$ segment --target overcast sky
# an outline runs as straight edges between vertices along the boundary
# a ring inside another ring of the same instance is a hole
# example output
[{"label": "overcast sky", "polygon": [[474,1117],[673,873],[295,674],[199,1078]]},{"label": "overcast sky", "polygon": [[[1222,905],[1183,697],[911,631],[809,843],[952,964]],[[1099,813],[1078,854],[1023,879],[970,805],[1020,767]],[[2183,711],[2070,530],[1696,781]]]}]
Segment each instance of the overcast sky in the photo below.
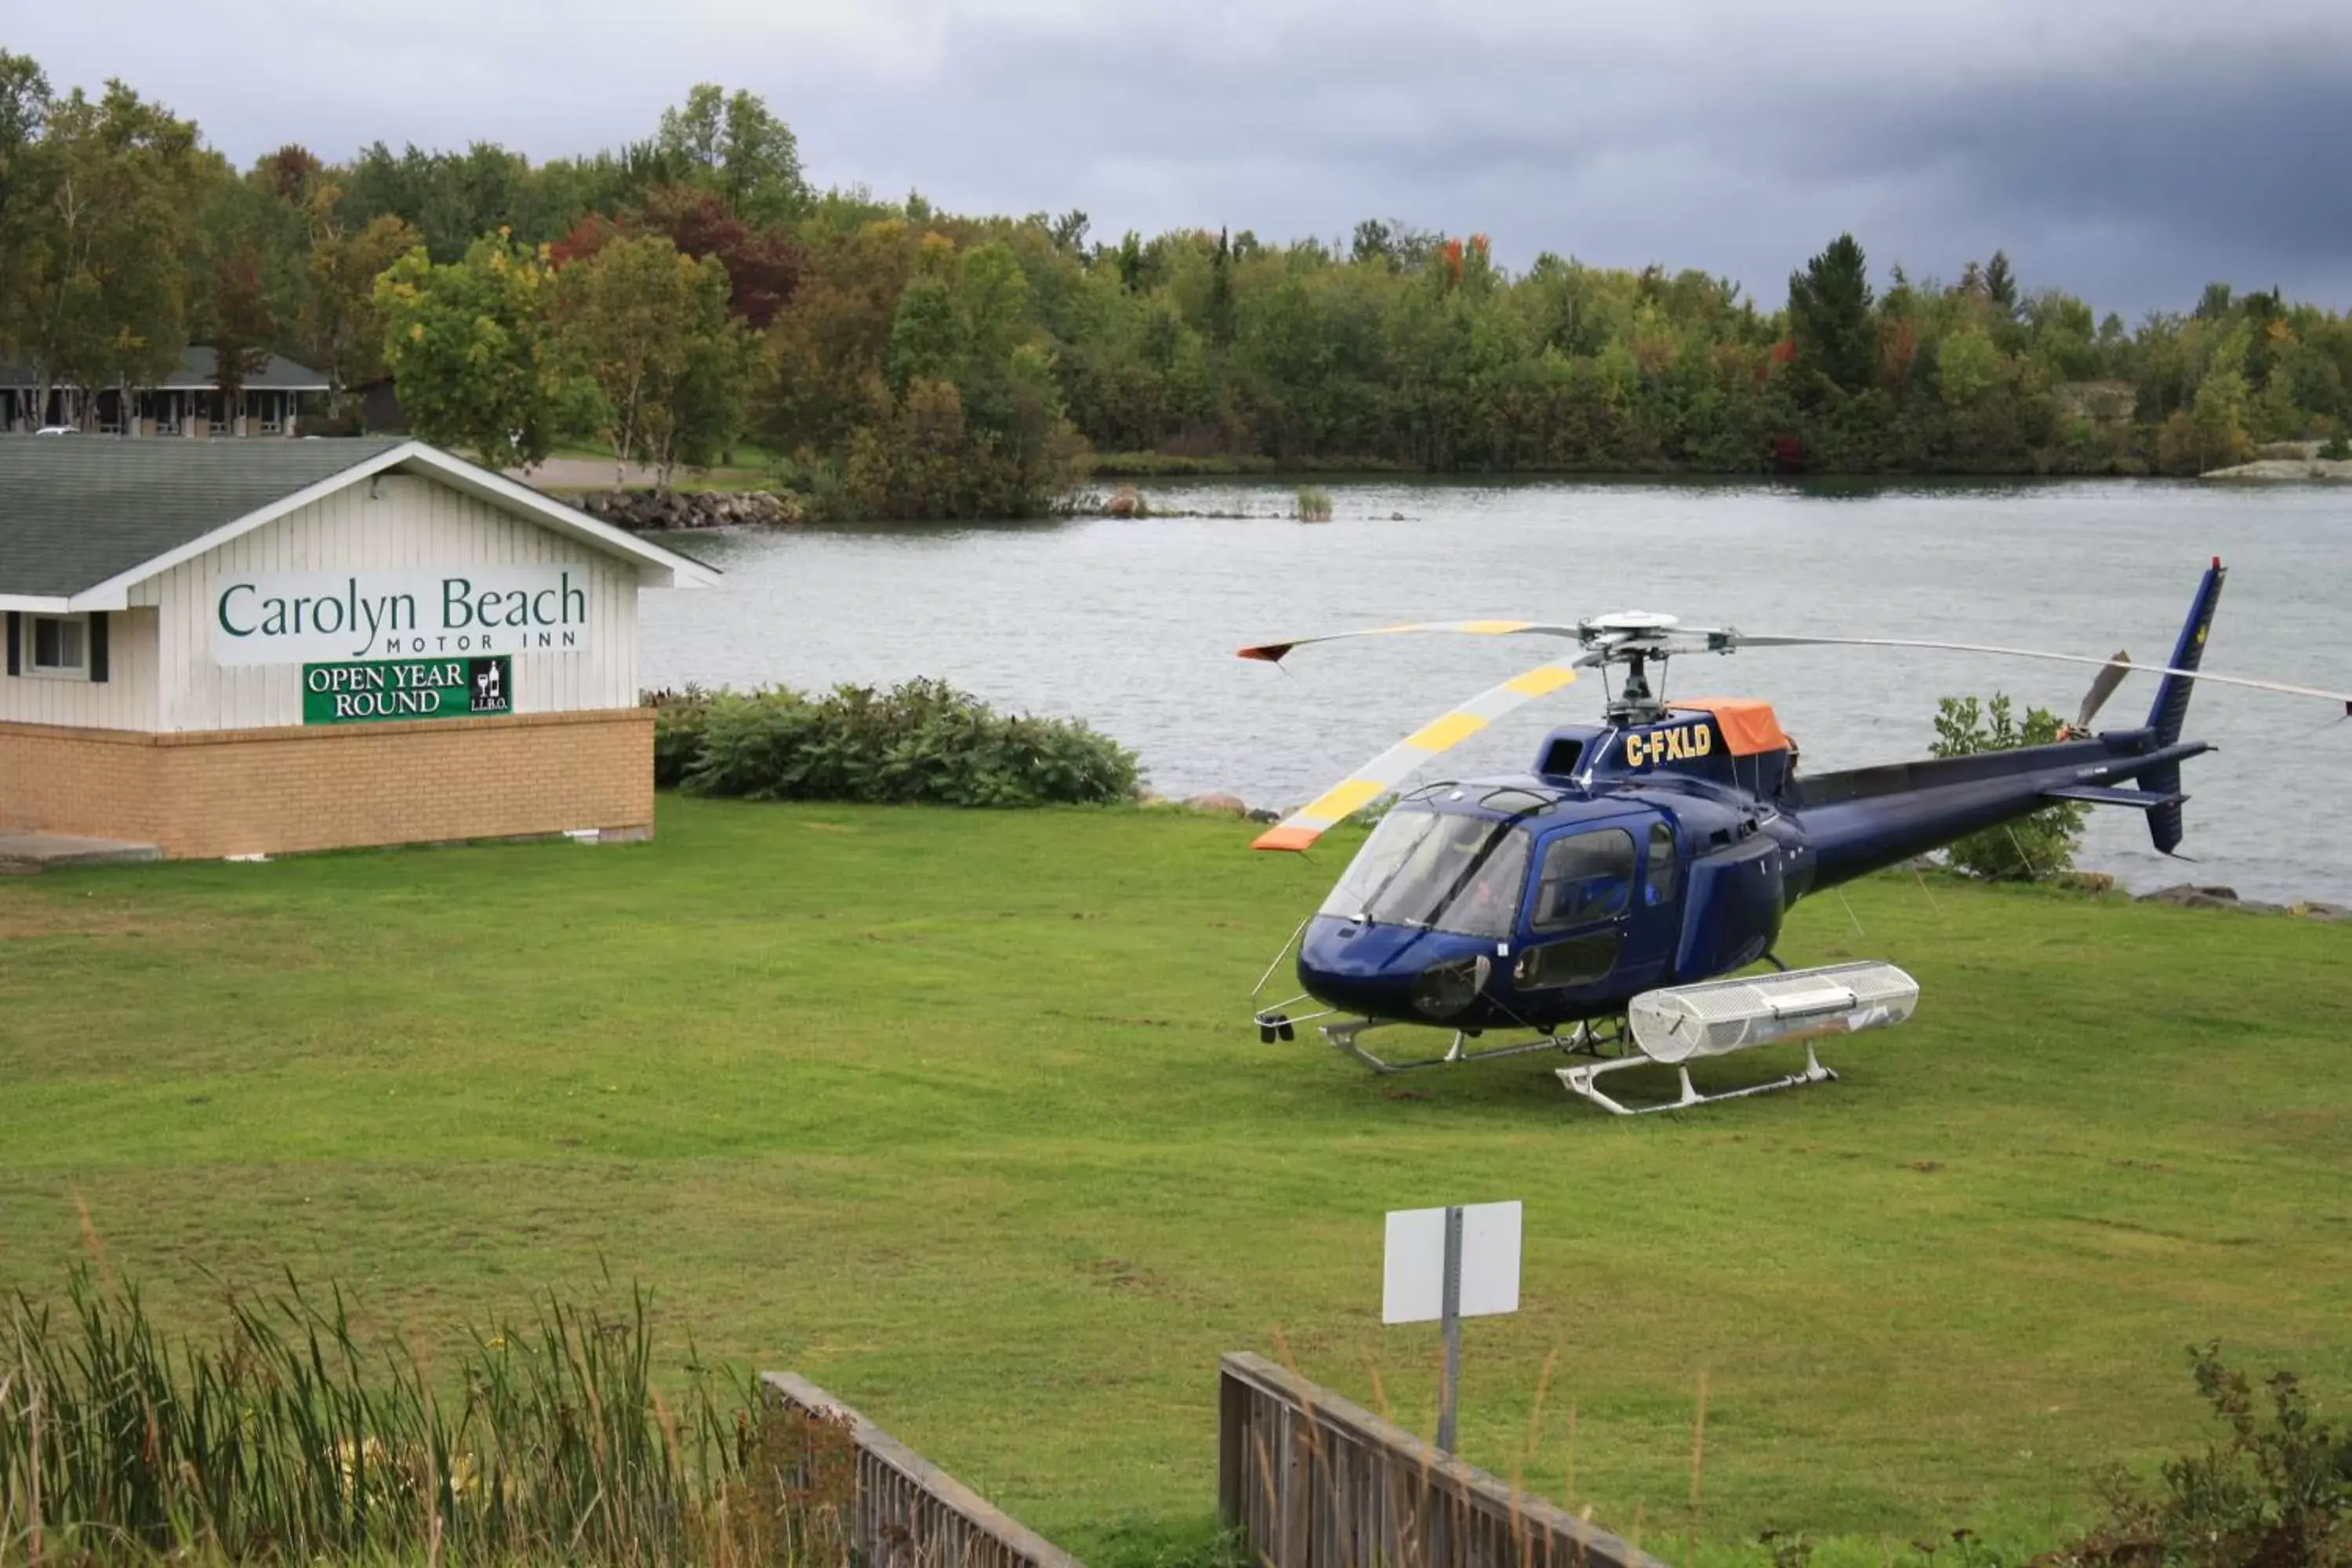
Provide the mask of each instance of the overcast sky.
[{"label": "overcast sky", "polygon": [[661,108],[705,79],[755,90],[796,128],[811,177],[972,211],[1087,210],[1097,237],[1184,226],[1339,237],[1369,215],[1491,237],[1507,266],[1549,248],[1609,265],[1694,267],[1739,279],[1769,307],[1783,300],[1786,273],[1843,227],[1857,234],[1882,279],[1889,262],[1950,279],[1967,260],[2006,247],[2028,289],[2054,283],[2133,319],[2151,308],[2186,309],[2210,278],[2352,308],[2352,5],[2343,0],[1970,0],[1905,6],[1884,0],[1655,0],[1593,6],[1569,0],[1481,0],[1452,18],[1442,0],[403,0],[392,5],[163,5],[131,0],[0,0],[0,45],[39,58],[58,87],[118,76],[197,121],[240,164],[289,139],[338,159],[373,141],[447,147],[488,138],[544,159],[647,134]]}]

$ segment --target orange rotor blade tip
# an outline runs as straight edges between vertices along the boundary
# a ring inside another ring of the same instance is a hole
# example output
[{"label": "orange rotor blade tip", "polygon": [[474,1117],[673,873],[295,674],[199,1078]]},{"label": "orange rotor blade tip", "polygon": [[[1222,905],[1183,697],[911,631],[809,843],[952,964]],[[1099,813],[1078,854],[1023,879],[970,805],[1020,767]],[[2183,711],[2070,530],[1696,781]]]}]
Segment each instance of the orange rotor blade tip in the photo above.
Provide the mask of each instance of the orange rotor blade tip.
[{"label": "orange rotor blade tip", "polygon": [[1279,825],[1267,830],[1252,842],[1251,847],[1255,850],[1291,851],[1304,851],[1312,846],[1319,837],[1319,831],[1311,827]]}]

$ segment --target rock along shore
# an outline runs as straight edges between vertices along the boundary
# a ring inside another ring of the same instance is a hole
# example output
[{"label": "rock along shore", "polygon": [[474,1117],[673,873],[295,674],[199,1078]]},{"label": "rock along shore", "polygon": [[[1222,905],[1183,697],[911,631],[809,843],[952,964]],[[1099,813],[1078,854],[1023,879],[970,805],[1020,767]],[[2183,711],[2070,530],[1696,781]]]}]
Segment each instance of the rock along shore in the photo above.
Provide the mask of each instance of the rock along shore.
[{"label": "rock along shore", "polygon": [[806,522],[805,510],[796,497],[767,491],[663,491],[642,489],[614,489],[592,492],[576,498],[573,503],[594,517],[629,530],[690,530],[731,527],[783,527]]},{"label": "rock along shore", "polygon": [[2212,480],[2352,482],[2352,460],[2313,458],[2273,458],[2258,460],[2205,473],[2200,478]]},{"label": "rock along shore", "polygon": [[2268,444],[2256,450],[2254,460],[2205,473],[2200,477],[2206,479],[2302,482],[2352,482],[2352,459],[2326,458],[2321,455],[2326,448],[2318,441],[2287,441]]}]

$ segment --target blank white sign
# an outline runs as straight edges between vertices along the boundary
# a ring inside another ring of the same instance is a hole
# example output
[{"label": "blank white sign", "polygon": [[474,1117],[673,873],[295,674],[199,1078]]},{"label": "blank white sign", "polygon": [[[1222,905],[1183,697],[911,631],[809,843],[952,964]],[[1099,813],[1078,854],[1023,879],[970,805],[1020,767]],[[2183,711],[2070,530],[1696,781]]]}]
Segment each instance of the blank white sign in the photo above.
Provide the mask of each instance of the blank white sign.
[{"label": "blank white sign", "polygon": [[[1386,1216],[1383,1320],[1388,1325],[1439,1320],[1443,1316],[1445,1208],[1391,1211]],[[1463,1206],[1463,1247],[1459,1310],[1463,1317],[1516,1312],[1518,1304],[1523,1204],[1511,1201]]]}]

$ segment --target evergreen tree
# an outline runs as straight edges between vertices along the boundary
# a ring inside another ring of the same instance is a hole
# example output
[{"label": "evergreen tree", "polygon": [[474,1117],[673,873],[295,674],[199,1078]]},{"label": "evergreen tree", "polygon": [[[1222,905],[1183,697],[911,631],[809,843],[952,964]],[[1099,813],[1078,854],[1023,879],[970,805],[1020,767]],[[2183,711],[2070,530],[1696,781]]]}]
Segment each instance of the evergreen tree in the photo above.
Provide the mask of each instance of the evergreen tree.
[{"label": "evergreen tree", "polygon": [[2019,288],[2011,263],[2004,251],[1997,249],[1986,268],[1983,279],[1986,296],[1998,311],[2005,318],[2015,318],[2020,301]]},{"label": "evergreen tree", "polygon": [[1228,233],[1221,228],[1216,250],[1212,255],[1209,289],[1205,314],[1207,331],[1212,342],[1222,348],[1233,342],[1234,328],[1234,289],[1232,276],[1232,249]]},{"label": "evergreen tree", "polygon": [[1850,394],[1864,390],[1874,382],[1876,364],[1875,331],[1872,313],[1873,297],[1863,248],[1851,234],[1842,234],[1790,279],[1789,321],[1799,365],[1836,388]]}]

